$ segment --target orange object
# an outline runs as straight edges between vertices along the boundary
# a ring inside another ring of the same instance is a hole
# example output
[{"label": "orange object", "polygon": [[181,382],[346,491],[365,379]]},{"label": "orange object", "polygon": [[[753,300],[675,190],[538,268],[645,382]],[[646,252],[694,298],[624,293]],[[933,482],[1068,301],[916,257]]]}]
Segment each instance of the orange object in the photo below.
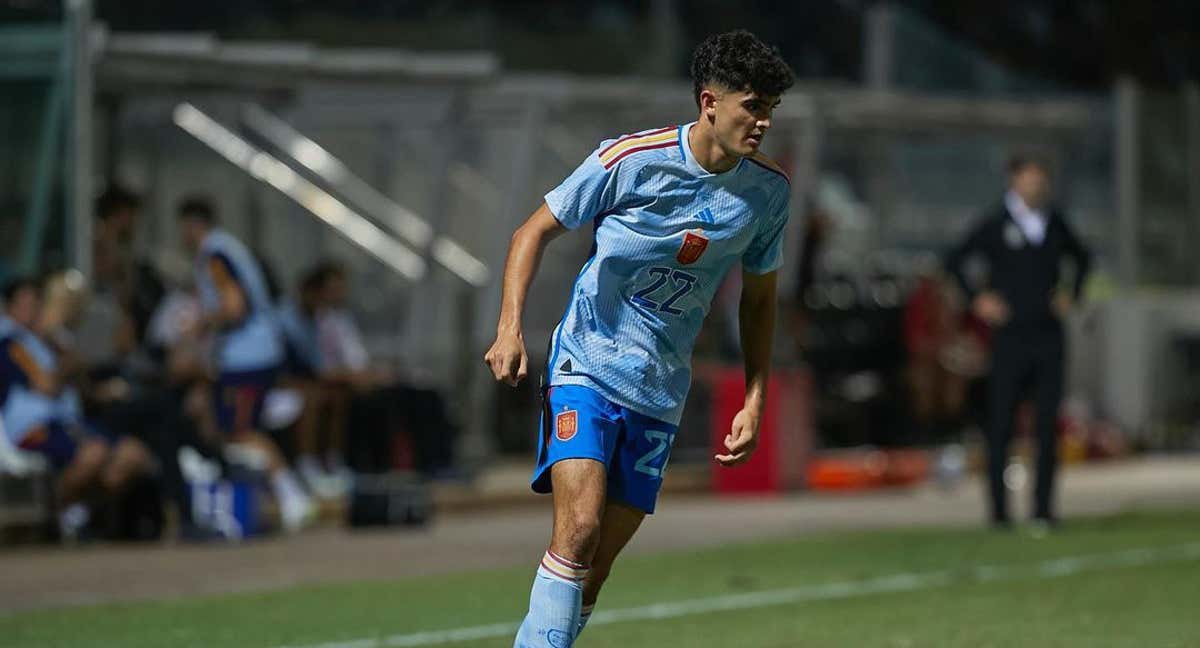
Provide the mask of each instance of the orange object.
[{"label": "orange object", "polygon": [[807,472],[808,486],[815,490],[862,490],[894,486],[910,486],[921,482],[928,478],[930,470],[930,459],[927,451],[915,449],[904,449],[883,451],[875,449],[853,449],[828,452],[813,458],[809,464]]}]

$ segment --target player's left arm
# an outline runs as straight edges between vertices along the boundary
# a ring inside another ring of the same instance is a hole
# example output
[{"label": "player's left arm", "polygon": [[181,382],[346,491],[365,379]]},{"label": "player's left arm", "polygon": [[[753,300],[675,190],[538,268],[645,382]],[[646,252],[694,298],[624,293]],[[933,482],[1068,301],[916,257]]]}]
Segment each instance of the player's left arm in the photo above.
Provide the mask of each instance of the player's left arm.
[{"label": "player's left arm", "polygon": [[745,368],[745,401],[743,407],[733,420],[730,433],[724,440],[728,453],[716,455],[714,459],[724,466],[732,466],[748,461],[757,444],[759,428],[764,410],[770,366],[777,306],[777,270],[761,274],[743,271],[743,285],[739,308],[739,328]]}]

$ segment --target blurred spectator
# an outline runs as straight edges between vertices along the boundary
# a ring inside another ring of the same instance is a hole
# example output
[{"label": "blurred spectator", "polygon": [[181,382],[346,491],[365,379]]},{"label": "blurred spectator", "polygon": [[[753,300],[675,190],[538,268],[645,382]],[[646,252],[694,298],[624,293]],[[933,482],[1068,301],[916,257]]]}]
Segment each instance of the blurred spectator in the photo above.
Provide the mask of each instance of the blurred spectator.
[{"label": "blurred spectator", "polygon": [[323,380],[342,387],[339,395],[334,396],[332,421],[346,421],[347,429],[344,434],[333,431],[333,440],[348,437],[354,468],[359,471],[378,472],[398,468],[415,468],[429,475],[449,475],[452,471],[452,450],[455,437],[442,397],[434,390],[406,384],[391,370],[371,364],[361,331],[348,307],[347,275],[344,267],[335,262],[323,262],[314,270],[321,282],[321,310],[317,320],[320,354],[319,364]]},{"label": "blurred spectator", "polygon": [[[279,320],[285,337],[287,356],[287,384],[301,393],[304,407],[296,426],[297,470],[311,490],[320,497],[331,499],[344,495],[350,488],[351,474],[345,463],[347,423],[347,396],[338,384],[330,384],[336,377],[328,371],[321,352],[319,324],[325,312],[324,286],[330,265],[322,264],[304,274],[298,287],[298,300],[286,303],[280,309]],[[323,456],[321,450],[322,440],[325,444]]]},{"label": "blurred spectator", "polygon": [[308,378],[316,378],[322,371],[318,326],[318,322],[323,310],[322,302],[323,275],[320,267],[308,272],[302,277],[297,289],[298,299],[285,301],[279,308],[279,321],[284,335],[286,358],[285,366],[291,374]]},{"label": "blurred spectator", "polygon": [[141,205],[139,197],[119,186],[113,184],[96,200],[93,253],[94,257],[94,282],[98,293],[112,295],[127,319],[121,324],[128,329],[118,331],[118,351],[125,354],[143,339],[151,317],[165,293],[164,284],[158,272],[152,264],[136,255],[134,241]]},{"label": "blurred spectator", "polygon": [[0,319],[0,379],[5,433],[17,447],[43,454],[58,473],[59,528],[65,540],[76,539],[89,523],[93,511],[87,499],[92,488],[99,485],[110,497],[118,496],[133,479],[152,470],[153,460],[143,444],[130,436],[103,434],[85,422],[79,392],[73,382],[79,377],[79,364],[72,351],[70,329],[82,310],[83,276],[75,271],[50,277],[43,288],[30,279],[16,279],[5,289],[5,316]]},{"label": "blurred spectator", "polygon": [[[1009,164],[1009,187],[1000,204],[991,209],[949,257],[946,264],[971,302],[971,311],[994,328],[991,373],[988,388],[988,420],[986,429],[992,524],[1002,528],[1011,526],[1004,475],[1017,406],[1028,388],[1032,388],[1035,403],[1038,456],[1033,523],[1043,530],[1054,526],[1053,490],[1057,461],[1056,421],[1063,390],[1064,364],[1064,336],[1062,322],[1082,290],[1089,266],[1089,253],[1070,228],[1060,210],[1050,204],[1050,172],[1048,162],[1032,156],[1016,156]],[[964,261],[977,255],[987,263],[988,279],[986,287],[973,287],[966,274]],[[1060,288],[1060,263],[1065,256],[1075,264],[1074,284],[1068,291]]]},{"label": "blurred spectator", "polygon": [[180,226],[185,244],[195,254],[194,273],[203,313],[198,327],[213,338],[211,357],[217,374],[213,390],[213,419],[225,439],[227,451],[238,453],[250,448],[260,455],[280,506],[281,518],[287,530],[299,530],[315,517],[315,506],[288,466],[278,446],[258,428],[264,400],[284,359],[284,348],[275,313],[260,266],[246,247],[231,234],[217,227],[215,210],[205,198],[193,197],[183,201],[179,209]]},{"label": "blurred spectator", "polygon": [[348,293],[345,268],[336,262],[324,262],[314,270],[320,281],[320,298],[323,308],[317,321],[320,361],[328,375],[365,387],[389,382],[391,376],[371,366],[361,331],[347,305]]}]

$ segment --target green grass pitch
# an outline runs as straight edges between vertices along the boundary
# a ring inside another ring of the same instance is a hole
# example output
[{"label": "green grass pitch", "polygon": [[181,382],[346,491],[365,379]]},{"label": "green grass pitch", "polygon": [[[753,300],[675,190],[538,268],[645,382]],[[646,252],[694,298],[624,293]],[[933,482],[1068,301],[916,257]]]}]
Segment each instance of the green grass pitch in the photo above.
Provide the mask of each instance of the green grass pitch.
[{"label": "green grass pitch", "polygon": [[[923,529],[826,534],[702,550],[635,556],[620,560],[596,610],[624,615],[664,603],[689,602],[654,620],[610,620],[588,627],[577,647],[635,648],[640,646],[770,648],[810,646],[888,647],[1079,646],[1200,646],[1200,511],[1173,511],[1069,521],[1061,531],[1044,539],[978,530]],[[0,616],[0,646],[71,646],[172,647],[249,646],[267,648],[349,641],[347,648],[390,645],[430,645],[463,648],[511,647],[511,637],[497,635],[469,641],[425,643],[413,633],[515,623],[522,617],[538,547],[530,547],[530,566],[391,582],[363,582],[164,602],[103,605]]]}]

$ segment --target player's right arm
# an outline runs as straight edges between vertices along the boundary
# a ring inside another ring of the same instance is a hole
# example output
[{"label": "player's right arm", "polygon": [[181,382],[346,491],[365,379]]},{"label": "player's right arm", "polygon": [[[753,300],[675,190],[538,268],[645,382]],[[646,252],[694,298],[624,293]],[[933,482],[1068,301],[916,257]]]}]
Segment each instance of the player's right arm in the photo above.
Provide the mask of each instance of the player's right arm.
[{"label": "player's right arm", "polygon": [[527,357],[521,330],[521,319],[526,296],[546,245],[552,240],[566,231],[575,229],[616,206],[616,197],[619,193],[619,159],[610,159],[606,165],[602,160],[604,154],[615,141],[607,140],[589,156],[557,187],[546,194],[545,201],[512,236],[503,278],[502,301],[496,340],[483,358],[497,379],[515,387],[527,374]]},{"label": "player's right arm", "polygon": [[528,374],[528,360],[522,333],[522,316],[528,290],[537,271],[544,249],[549,242],[567,230],[554,215],[544,202],[512,235],[504,270],[501,309],[497,329],[496,339],[484,356],[484,361],[490,368],[496,380],[515,386]]}]

